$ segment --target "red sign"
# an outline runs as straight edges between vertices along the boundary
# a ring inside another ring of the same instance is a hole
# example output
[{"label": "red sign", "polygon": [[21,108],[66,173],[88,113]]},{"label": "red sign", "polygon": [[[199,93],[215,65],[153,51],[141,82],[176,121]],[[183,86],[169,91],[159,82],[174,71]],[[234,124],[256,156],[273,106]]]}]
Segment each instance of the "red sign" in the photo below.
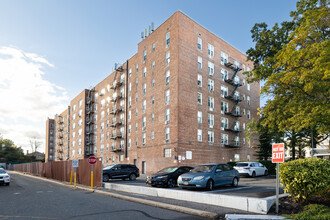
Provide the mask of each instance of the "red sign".
[{"label": "red sign", "polygon": [[88,160],[89,164],[91,164],[91,165],[96,163],[97,162],[97,158],[93,157],[89,157]]},{"label": "red sign", "polygon": [[284,161],[284,143],[279,143],[277,144],[273,144],[272,147],[272,163],[283,163]]}]

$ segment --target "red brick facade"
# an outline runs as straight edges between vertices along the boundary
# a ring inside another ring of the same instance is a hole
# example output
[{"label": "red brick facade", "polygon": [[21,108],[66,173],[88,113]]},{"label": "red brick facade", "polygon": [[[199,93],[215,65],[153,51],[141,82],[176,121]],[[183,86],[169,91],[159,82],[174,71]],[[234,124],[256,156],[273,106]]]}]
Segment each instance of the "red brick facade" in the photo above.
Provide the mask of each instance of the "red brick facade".
[{"label": "red brick facade", "polygon": [[[257,109],[260,105],[259,98],[259,83],[248,85],[242,72],[252,67],[252,63],[246,61],[246,56],[233,47],[198,24],[182,13],[178,11],[138,44],[138,52],[91,90],[85,90],[70,102],[71,107],[60,116],[70,118],[64,124],[67,129],[65,156],[69,152],[69,159],[83,158],[92,155],[103,157],[103,165],[107,165],[115,163],[134,163],[140,168],[141,172],[150,173],[167,166],[180,164],[193,165],[212,162],[227,162],[231,160],[243,160],[254,159],[254,149],[250,146],[256,144],[257,137],[250,143],[245,140],[244,130],[253,117],[257,117]],[[82,122],[74,129],[71,124],[76,123],[82,118]],[[228,137],[228,142],[221,143],[221,137]],[[221,62],[222,52],[228,55],[225,59]],[[221,73],[227,71],[227,77],[221,77]],[[81,109],[82,115],[73,117]],[[222,95],[221,87],[228,92]],[[198,132],[201,132],[201,140],[198,140]],[[56,160],[60,159],[60,155],[57,151]],[[199,104],[198,100],[198,94],[202,96]],[[78,107],[78,103],[81,99],[82,106]],[[55,120],[58,127],[58,120],[58,116]],[[80,136],[76,133],[81,129]],[[198,84],[198,77],[202,78]],[[200,67],[197,61],[201,61]]]}]

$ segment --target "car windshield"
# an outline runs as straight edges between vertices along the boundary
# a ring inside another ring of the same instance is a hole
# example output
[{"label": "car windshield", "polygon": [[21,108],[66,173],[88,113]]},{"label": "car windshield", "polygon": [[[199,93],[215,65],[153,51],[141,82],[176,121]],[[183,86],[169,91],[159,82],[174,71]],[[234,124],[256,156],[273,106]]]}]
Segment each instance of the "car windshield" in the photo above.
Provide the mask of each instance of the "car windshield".
[{"label": "car windshield", "polygon": [[107,170],[112,168],[116,165],[112,165],[105,167],[104,170]]},{"label": "car windshield", "polygon": [[7,172],[3,169],[0,169],[0,174],[5,174]]},{"label": "car windshield", "polygon": [[247,163],[239,163],[235,166],[238,167],[244,167],[250,165]]},{"label": "car windshield", "polygon": [[156,173],[169,173],[174,172],[179,168],[177,167],[168,167],[166,168],[165,168],[161,170],[160,170]]},{"label": "car windshield", "polygon": [[200,165],[191,170],[191,172],[195,173],[206,172],[212,172],[212,171],[215,166],[216,165]]}]

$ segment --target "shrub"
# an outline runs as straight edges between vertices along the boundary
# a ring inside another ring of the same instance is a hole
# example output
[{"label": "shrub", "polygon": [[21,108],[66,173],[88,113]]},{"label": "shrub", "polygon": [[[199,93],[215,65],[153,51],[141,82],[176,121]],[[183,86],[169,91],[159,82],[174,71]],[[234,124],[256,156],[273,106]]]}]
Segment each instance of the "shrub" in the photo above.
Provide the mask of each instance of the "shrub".
[{"label": "shrub", "polygon": [[289,215],[284,215],[287,217],[291,219],[302,220],[329,220],[330,218],[330,208],[324,205],[312,204],[304,207],[304,211],[301,212],[297,214]]},{"label": "shrub", "polygon": [[322,159],[309,158],[307,159],[300,159],[280,164],[280,170],[279,175],[281,183],[285,187],[284,191],[290,194],[295,201],[300,202],[308,202],[311,197],[315,195],[326,195],[328,190],[330,189],[330,161]]},{"label": "shrub", "polygon": [[268,174],[272,175],[276,175],[276,163],[272,163],[272,161],[264,160],[258,162],[262,163],[268,170]]}]

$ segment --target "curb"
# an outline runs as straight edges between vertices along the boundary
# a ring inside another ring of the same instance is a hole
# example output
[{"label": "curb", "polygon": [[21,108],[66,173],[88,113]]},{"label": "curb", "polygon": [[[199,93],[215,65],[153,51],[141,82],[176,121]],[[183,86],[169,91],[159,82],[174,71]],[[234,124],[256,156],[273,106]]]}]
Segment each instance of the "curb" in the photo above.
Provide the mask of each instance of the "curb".
[{"label": "curb", "polygon": [[[216,213],[199,210],[175,205],[152,201],[150,200],[133,197],[131,197],[110,192],[108,192],[96,189],[91,189],[86,187],[80,186],[76,186],[77,189],[80,189],[112,197],[124,200],[126,200],[151,206],[170,210],[184,213],[208,218],[212,219],[216,219],[220,216]],[[72,187],[72,185],[54,180],[48,179],[43,177],[35,176],[26,173],[22,173],[14,171],[10,171],[10,172],[21,175],[29,176],[29,177],[49,182],[68,187]]]},{"label": "curb", "polygon": [[286,219],[286,218],[282,216],[270,215],[248,215],[230,214],[226,214],[225,217],[226,220],[250,220],[248,219],[255,220],[266,220],[264,219],[271,220],[279,220]]}]

